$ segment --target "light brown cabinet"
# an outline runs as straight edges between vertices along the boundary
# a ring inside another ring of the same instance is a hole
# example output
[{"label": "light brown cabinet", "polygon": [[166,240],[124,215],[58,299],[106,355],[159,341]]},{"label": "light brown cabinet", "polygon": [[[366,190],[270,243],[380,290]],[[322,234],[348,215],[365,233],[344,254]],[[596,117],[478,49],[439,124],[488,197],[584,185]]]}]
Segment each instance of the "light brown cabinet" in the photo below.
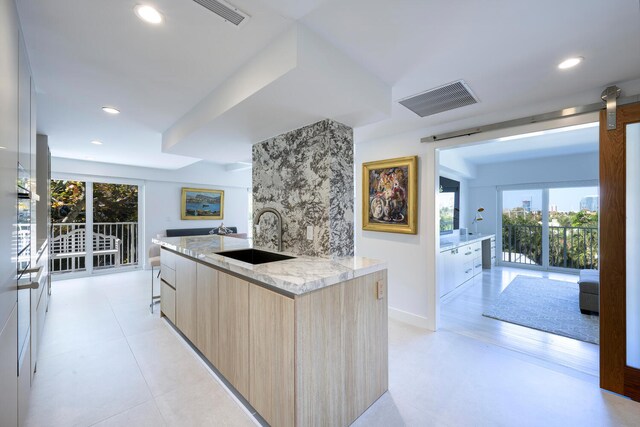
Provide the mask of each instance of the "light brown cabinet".
[{"label": "light brown cabinet", "polygon": [[176,324],[175,308],[176,310],[176,293],[175,289],[165,282],[161,282],[161,313],[169,319],[172,323]]},{"label": "light brown cabinet", "polygon": [[221,372],[245,398],[249,398],[249,282],[221,272],[218,274],[219,294],[219,347],[218,357],[219,363],[217,367]]},{"label": "light brown cabinet", "polygon": [[219,360],[218,353],[219,341],[218,337],[219,331],[219,300],[218,271],[202,264],[197,264],[197,339],[195,343],[197,347],[214,366],[219,366]]},{"label": "light brown cabinet", "polygon": [[377,272],[301,295],[287,296],[196,261],[163,249],[162,258],[163,277],[176,282],[175,290],[163,279],[162,286],[162,313],[174,322],[171,310],[175,310],[175,325],[271,426],[349,425],[388,389],[388,344],[386,291],[379,297],[378,286],[386,289],[386,270]]},{"label": "light brown cabinet", "polygon": [[296,425],[349,425],[388,389],[388,309],[385,295],[378,299],[378,282],[386,294],[387,274],[384,270],[295,297],[295,316],[296,338],[295,345],[296,371]]},{"label": "light brown cabinet", "polygon": [[197,274],[196,261],[184,257],[178,256],[175,261],[176,303],[176,325],[189,340],[195,343],[197,339],[197,283],[196,278]]},{"label": "light brown cabinet", "polygon": [[365,276],[354,279],[344,288],[344,306],[351,309],[343,311],[343,320],[345,353],[345,390],[347,409],[347,423],[350,424],[387,390],[388,382],[388,343],[387,304],[383,304],[377,297],[377,283],[381,281],[386,286],[387,279],[385,270],[369,276]]},{"label": "light brown cabinet", "polygon": [[294,300],[250,283],[249,288],[249,364],[250,379],[249,390],[249,402],[271,426],[293,426],[295,422],[295,374],[294,349],[295,335]]}]

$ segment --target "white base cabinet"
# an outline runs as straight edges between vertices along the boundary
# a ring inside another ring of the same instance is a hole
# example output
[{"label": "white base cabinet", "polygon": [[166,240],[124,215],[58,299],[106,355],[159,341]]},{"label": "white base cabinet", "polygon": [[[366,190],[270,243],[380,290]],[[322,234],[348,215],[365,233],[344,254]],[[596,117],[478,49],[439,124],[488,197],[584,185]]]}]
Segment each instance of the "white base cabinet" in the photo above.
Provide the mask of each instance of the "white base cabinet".
[{"label": "white base cabinet", "polygon": [[487,236],[484,238],[469,242],[459,242],[440,252],[439,260],[439,293],[441,297],[447,294],[477,275],[481,274],[483,269],[490,268],[495,264],[495,236]]}]

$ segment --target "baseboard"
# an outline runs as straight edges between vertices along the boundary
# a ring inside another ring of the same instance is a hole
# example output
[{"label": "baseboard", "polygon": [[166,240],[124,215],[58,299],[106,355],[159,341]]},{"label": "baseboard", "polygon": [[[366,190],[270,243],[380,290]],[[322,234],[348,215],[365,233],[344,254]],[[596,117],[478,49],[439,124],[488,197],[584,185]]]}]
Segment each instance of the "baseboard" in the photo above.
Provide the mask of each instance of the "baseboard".
[{"label": "baseboard", "polygon": [[389,306],[388,310],[389,316],[392,319],[424,329],[431,330],[428,318],[424,317],[395,308]]}]

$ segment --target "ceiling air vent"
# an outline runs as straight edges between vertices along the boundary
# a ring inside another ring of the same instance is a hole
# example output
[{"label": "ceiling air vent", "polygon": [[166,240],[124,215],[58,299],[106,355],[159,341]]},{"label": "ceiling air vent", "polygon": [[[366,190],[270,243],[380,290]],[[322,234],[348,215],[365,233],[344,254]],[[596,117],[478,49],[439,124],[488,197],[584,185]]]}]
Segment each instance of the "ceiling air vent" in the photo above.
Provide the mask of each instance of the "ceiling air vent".
[{"label": "ceiling air vent", "polygon": [[206,8],[228,22],[233,24],[239,27],[250,17],[233,6],[223,1],[215,0],[193,0],[197,3]]},{"label": "ceiling air vent", "polygon": [[424,117],[461,107],[477,103],[478,101],[467,85],[463,80],[461,80],[436,88],[426,91],[417,95],[402,99],[398,102],[421,117]]}]

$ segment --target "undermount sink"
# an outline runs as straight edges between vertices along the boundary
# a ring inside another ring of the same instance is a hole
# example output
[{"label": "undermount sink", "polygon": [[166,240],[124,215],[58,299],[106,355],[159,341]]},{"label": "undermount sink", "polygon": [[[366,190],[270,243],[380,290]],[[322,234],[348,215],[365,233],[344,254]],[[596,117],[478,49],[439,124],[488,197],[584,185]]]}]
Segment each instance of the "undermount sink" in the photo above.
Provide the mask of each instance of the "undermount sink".
[{"label": "undermount sink", "polygon": [[242,250],[238,250],[223,252],[219,252],[218,255],[235,259],[237,260],[255,265],[260,264],[285,260],[294,259],[295,257],[254,249],[244,249]]}]

